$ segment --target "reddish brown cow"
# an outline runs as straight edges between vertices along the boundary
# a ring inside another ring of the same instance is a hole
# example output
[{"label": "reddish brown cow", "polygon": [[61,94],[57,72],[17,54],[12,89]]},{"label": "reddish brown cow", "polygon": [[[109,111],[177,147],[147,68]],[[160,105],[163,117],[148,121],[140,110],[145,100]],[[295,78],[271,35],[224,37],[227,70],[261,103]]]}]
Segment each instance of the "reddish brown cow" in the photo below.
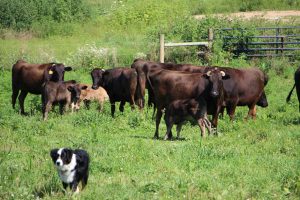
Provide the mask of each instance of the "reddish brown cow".
[{"label": "reddish brown cow", "polygon": [[[268,105],[267,99],[264,90],[264,88],[268,81],[267,75],[259,69],[255,68],[237,69],[226,67],[219,67],[219,69],[223,71],[232,78],[223,81],[223,84],[226,96],[225,95],[226,110],[229,115],[231,120],[234,118],[234,114],[235,112],[236,106],[248,106],[249,110],[248,113],[247,118],[252,117],[254,120],[256,116],[256,105],[263,107],[267,107]],[[212,69],[212,67],[208,67],[205,71]]]},{"label": "reddish brown cow", "polygon": [[[108,93],[111,105],[111,113],[114,118],[115,106],[115,102],[120,102],[119,110],[123,113],[125,102],[129,102],[133,110],[135,105],[135,100],[142,102],[142,97],[138,95],[143,93],[142,92],[137,92],[137,90],[142,87],[139,87],[138,75],[135,69],[128,68],[122,67],[124,68],[117,68],[106,70],[100,69],[96,69],[92,70],[91,75],[93,80],[93,84],[92,89],[96,89],[100,86],[104,88]],[[138,108],[142,109],[142,105],[138,104]]]},{"label": "reddish brown cow", "polygon": [[[45,82],[50,81],[58,82],[64,80],[64,72],[73,70],[71,67],[65,67],[63,64],[59,63],[35,64],[30,64],[22,60],[19,60],[13,65],[12,70],[12,105],[14,109],[15,107],[16,100],[19,95],[19,101],[21,112],[21,114],[25,114],[24,107],[24,101],[28,93],[37,94],[41,94],[42,90],[42,86]],[[19,93],[20,89],[21,91],[20,96]]]},{"label": "reddish brown cow", "polygon": [[[156,123],[156,130],[154,135],[154,139],[159,137],[158,131],[161,118],[162,114],[162,109],[166,108],[172,101],[177,100],[196,98],[196,99],[201,97],[205,99],[208,104],[208,109],[210,113],[214,113],[213,120],[213,124],[217,127],[218,114],[222,105],[223,104],[219,105],[215,102],[224,102],[218,100],[222,95],[223,86],[222,85],[222,78],[229,78],[225,73],[217,69],[213,69],[215,70],[211,70],[205,74],[199,73],[192,73],[164,70],[157,71],[150,76],[149,77],[149,82],[150,86],[154,92],[155,102],[157,106]],[[171,134],[166,138],[170,139],[172,136]]]},{"label": "reddish brown cow", "polygon": [[142,59],[136,59],[131,66],[131,68],[133,68],[137,70],[138,74],[142,74],[139,76],[142,77],[141,86],[141,87],[144,92],[146,87],[148,90],[148,106],[152,106],[155,102],[152,89],[149,85],[149,80],[146,78],[150,76],[158,70],[164,69],[169,70],[182,71],[193,72],[199,67],[194,66],[190,64],[184,64],[164,63],[160,63],[156,62],[146,61]]}]

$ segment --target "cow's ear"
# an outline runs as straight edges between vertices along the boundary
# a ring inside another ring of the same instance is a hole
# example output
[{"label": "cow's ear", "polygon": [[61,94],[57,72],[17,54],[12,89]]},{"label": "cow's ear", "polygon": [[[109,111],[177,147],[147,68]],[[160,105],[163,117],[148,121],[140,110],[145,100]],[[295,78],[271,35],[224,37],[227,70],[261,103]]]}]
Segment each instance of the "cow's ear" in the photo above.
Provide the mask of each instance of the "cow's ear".
[{"label": "cow's ear", "polygon": [[70,66],[66,67],[63,69],[66,71],[72,71],[72,67],[68,67]]},{"label": "cow's ear", "polygon": [[208,79],[211,75],[211,71],[209,71],[204,74],[203,75],[204,78]]},{"label": "cow's ear", "polygon": [[223,80],[229,79],[230,77],[228,74],[223,71],[221,71],[221,75]]},{"label": "cow's ear", "polygon": [[72,86],[68,86],[67,88],[71,93],[74,89],[74,87]]},{"label": "cow's ear", "polygon": [[225,76],[222,76],[222,79],[225,80],[230,79],[230,75],[226,74]]},{"label": "cow's ear", "polygon": [[85,90],[89,87],[85,85],[85,86],[80,87],[82,88],[80,89]]}]

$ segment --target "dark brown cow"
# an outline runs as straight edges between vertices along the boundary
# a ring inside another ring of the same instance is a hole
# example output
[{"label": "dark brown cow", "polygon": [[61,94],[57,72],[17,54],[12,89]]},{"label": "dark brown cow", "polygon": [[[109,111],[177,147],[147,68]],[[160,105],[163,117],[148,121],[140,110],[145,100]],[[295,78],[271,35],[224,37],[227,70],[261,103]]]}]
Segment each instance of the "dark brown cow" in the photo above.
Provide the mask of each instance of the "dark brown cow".
[{"label": "dark brown cow", "polygon": [[[72,67],[66,67],[62,64],[58,63],[36,64],[30,64],[22,60],[19,60],[13,65],[12,70],[12,105],[14,109],[15,107],[16,100],[19,95],[19,101],[21,112],[21,114],[25,114],[24,107],[24,101],[28,93],[37,94],[41,94],[42,90],[42,86],[45,82],[50,81],[58,82],[64,80],[64,72],[72,70]],[[20,96],[19,93],[20,89],[21,91]]]},{"label": "dark brown cow", "polygon": [[70,107],[71,103],[75,104],[79,98],[80,96],[80,92],[79,90],[75,90],[74,87],[76,85],[76,81],[72,80],[68,81],[60,82],[57,82],[49,81],[45,83],[43,88],[42,91],[42,104],[43,120],[47,120],[49,110],[50,111],[53,104],[59,104],[60,108],[60,114],[63,114],[64,108],[65,107],[66,109]]},{"label": "dark brown cow", "polygon": [[293,91],[296,86],[296,90],[299,103],[299,113],[300,111],[300,66],[296,71],[294,75],[294,79],[295,83],[289,94],[286,99],[287,102],[289,102]]},{"label": "dark brown cow", "polygon": [[[184,64],[164,63],[160,63],[156,62],[146,61],[142,59],[136,59],[131,66],[131,68],[133,68],[137,70],[138,74],[142,74],[139,76],[142,77],[141,86],[142,90],[144,91],[143,94],[145,94],[145,88],[149,89],[148,90],[148,106],[151,106],[155,104],[155,100],[153,94],[153,92],[149,84],[147,77],[154,73],[158,70],[164,69],[169,70],[181,71],[194,72],[197,68],[197,67],[190,64]],[[204,70],[200,71],[203,72],[203,71]]]},{"label": "dark brown cow", "polygon": [[[248,113],[247,118],[252,117],[254,120],[256,117],[256,105],[263,107],[267,107],[268,105],[267,99],[264,90],[264,88],[268,81],[267,75],[259,69],[255,68],[237,69],[226,67],[219,67],[219,69],[223,71],[230,76],[230,79],[224,80],[223,84],[226,96],[225,95],[226,110],[229,115],[231,120],[234,118],[234,114],[235,112],[236,106],[248,106],[249,110]],[[205,71],[209,70],[213,67],[209,67]]]},{"label": "dark brown cow", "polygon": [[[136,91],[140,88],[139,86],[138,75],[135,69],[120,67],[122,68],[117,68],[106,70],[100,69],[96,69],[92,70],[91,75],[93,80],[93,84],[92,89],[96,89],[100,86],[104,88],[108,93],[111,105],[111,113],[114,118],[115,106],[115,102],[120,102],[119,110],[123,113],[125,102],[129,102],[133,110],[135,105],[136,98],[138,102],[142,102],[142,97],[138,95],[142,93]],[[142,105],[140,104],[137,106],[142,110]]]},{"label": "dark brown cow", "polygon": [[165,139],[167,139],[171,132],[171,130],[174,124],[178,125],[177,126],[176,128],[177,132],[177,139],[179,139],[180,135],[181,128],[183,124],[184,121],[188,119],[188,117],[192,117],[195,121],[196,120],[200,128],[202,138],[203,137],[205,137],[205,127],[208,128],[210,134],[211,132],[211,124],[208,119],[207,116],[207,108],[206,101],[201,97],[197,98],[199,99],[194,99],[176,100],[172,102],[167,106],[164,117],[167,129],[166,136],[165,134]]},{"label": "dark brown cow", "polygon": [[[257,68],[243,69],[237,69],[226,67],[217,67],[221,70],[231,77],[231,78],[223,81],[225,93],[226,94],[225,99],[227,112],[232,120],[233,120],[236,106],[243,106],[247,105],[249,108],[248,117],[256,118],[256,111],[255,104],[262,107],[267,107],[268,103],[266,95],[264,89],[268,81],[267,75]],[[184,71],[196,73],[204,73],[216,67],[197,66],[186,64],[160,63],[136,59],[132,65],[132,67],[137,68],[141,68],[146,76],[151,74],[158,70],[164,69],[180,71]],[[150,88],[146,85],[148,89],[149,94],[148,101],[148,105],[150,105],[154,102],[154,98],[153,93]]]},{"label": "dark brown cow", "polygon": [[[216,102],[223,102],[223,100],[219,101],[218,99],[222,96],[222,78],[229,78],[225,73],[217,69],[208,71],[206,74],[198,73],[194,73],[182,72],[166,70],[161,70],[157,71],[149,76],[149,82],[150,86],[154,92],[155,102],[157,106],[156,123],[156,130],[154,135],[154,139],[159,137],[158,131],[160,122],[162,115],[162,109],[166,108],[172,101],[177,100],[196,98],[196,99],[200,97],[204,98],[208,104],[208,111],[213,114],[213,123],[216,128],[217,126],[218,115],[222,104],[217,106]],[[172,136],[171,134],[167,137],[169,140]]]}]

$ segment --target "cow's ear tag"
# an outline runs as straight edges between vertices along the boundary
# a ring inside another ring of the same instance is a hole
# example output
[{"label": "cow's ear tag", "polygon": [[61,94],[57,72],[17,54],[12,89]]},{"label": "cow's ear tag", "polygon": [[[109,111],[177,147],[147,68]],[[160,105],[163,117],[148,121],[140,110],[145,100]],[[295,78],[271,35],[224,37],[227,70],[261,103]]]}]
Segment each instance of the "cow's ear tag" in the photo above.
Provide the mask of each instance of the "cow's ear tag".
[{"label": "cow's ear tag", "polygon": [[49,74],[53,74],[53,71],[51,70],[49,70]]}]

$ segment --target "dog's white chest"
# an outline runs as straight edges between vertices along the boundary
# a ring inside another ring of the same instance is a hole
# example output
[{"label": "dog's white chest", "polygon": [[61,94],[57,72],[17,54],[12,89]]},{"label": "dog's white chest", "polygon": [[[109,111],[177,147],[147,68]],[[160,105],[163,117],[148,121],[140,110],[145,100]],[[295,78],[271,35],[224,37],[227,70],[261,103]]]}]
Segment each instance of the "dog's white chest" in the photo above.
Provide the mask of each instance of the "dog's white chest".
[{"label": "dog's white chest", "polygon": [[76,163],[76,156],[74,153],[72,156],[71,162],[69,164],[65,165],[62,166],[57,168],[58,170],[59,175],[61,179],[64,183],[69,183],[73,182],[74,178],[76,174],[76,169],[75,171]]},{"label": "dog's white chest", "polygon": [[64,172],[60,171],[58,172],[61,179],[64,183],[69,183],[73,182],[76,170],[75,172],[75,170],[73,171],[62,171]]}]

